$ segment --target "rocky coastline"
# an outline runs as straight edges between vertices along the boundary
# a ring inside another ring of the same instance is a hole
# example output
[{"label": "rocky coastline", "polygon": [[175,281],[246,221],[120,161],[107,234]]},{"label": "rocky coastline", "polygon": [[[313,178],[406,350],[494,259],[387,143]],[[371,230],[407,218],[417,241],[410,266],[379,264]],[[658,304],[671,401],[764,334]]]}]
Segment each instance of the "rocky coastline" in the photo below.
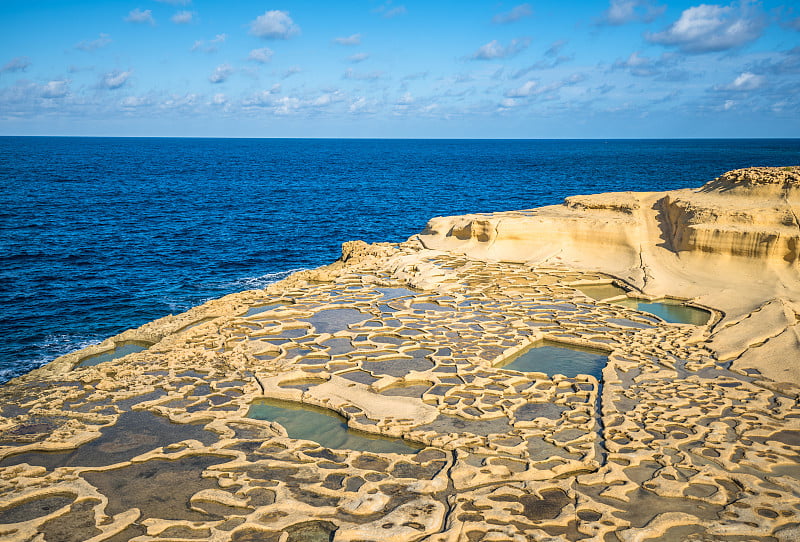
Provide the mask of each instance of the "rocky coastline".
[{"label": "rocky coastline", "polygon": [[[265,289],[240,292],[152,322],[65,357],[0,386],[0,539],[48,541],[365,541],[596,540],[606,542],[693,540],[788,541],[800,538],[800,167],[733,170],[699,188],[655,193],[613,193],[570,197],[561,205],[513,212],[433,218],[422,233],[401,244],[346,242],[337,263],[296,274]],[[361,437],[408,444],[390,453],[322,445],[317,440],[292,436],[283,424],[263,417],[256,406],[265,399],[301,412],[306,405],[337,416]],[[518,370],[514,361],[547,348],[567,352],[565,360]],[[570,367],[569,350],[592,354],[598,372]],[[646,308],[701,313],[696,323],[677,323]]]}]

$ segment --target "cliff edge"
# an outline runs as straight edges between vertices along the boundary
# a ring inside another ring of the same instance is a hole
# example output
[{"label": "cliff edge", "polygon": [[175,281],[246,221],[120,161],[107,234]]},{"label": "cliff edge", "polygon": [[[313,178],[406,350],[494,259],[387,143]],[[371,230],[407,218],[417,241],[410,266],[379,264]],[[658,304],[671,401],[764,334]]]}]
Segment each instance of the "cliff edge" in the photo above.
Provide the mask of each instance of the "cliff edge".
[{"label": "cliff edge", "polygon": [[696,189],[687,189],[664,192],[627,192],[567,197],[564,204],[520,211],[433,218],[419,237],[426,248],[462,253],[479,259],[542,264],[555,263],[613,274],[653,297],[673,296],[685,298],[720,309],[726,314],[713,330],[711,345],[721,360],[729,360],[737,371],[756,370],[777,381],[800,382],[800,325],[800,219],[800,166],[782,167],[756,167],[730,171]]}]

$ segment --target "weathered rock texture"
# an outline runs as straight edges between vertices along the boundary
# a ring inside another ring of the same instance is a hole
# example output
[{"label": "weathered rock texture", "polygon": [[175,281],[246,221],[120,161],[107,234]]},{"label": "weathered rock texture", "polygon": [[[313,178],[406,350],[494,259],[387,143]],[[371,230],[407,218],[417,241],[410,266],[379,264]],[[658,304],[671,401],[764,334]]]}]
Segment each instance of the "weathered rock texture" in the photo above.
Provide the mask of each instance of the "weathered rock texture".
[{"label": "weathered rock texture", "polygon": [[[760,168],[733,170],[697,189],[689,189],[660,193],[611,193],[567,198],[564,204],[525,211],[433,218],[419,238],[427,248],[463,253],[476,258],[534,264],[554,263],[581,269],[598,270],[620,277],[655,297],[669,295],[688,298],[720,309],[725,314],[714,342],[724,359],[733,361],[738,370],[757,369],[776,381],[800,383],[800,363],[786,351],[800,352],[798,317],[800,310],[800,220],[800,167]],[[781,305],[780,316],[763,308],[770,303]],[[761,327],[762,331],[754,334],[743,328]]]},{"label": "weathered rock texture", "polygon": [[[704,208],[731,215],[734,197],[783,210],[776,186],[796,183],[796,177],[771,170],[726,175],[700,191],[574,197],[561,207],[524,212],[434,220],[421,240],[453,250],[434,250],[413,239],[399,245],[346,242],[340,262],[296,274],[263,290],[242,292],[151,323],[62,358],[0,388],[0,540],[39,542],[120,541],[432,541],[792,541],[800,535],[800,388],[793,372],[797,363],[796,261],[786,261],[777,242],[768,250],[723,249],[715,253],[698,248],[675,249],[664,232],[689,230],[706,211],[677,211],[675,220],[662,218],[671,209]],[[422,449],[397,454],[326,448],[314,441],[293,438],[281,424],[250,417],[251,405],[265,397],[320,407],[343,415],[351,429],[417,443]],[[609,354],[601,376],[513,371],[502,365],[541,340],[596,349]],[[636,299],[688,293],[708,306],[710,320],[704,325],[672,324],[628,306]],[[91,366],[91,356],[134,340],[149,348]],[[628,281],[588,268],[590,255]],[[750,284],[736,270],[761,268]],[[755,198],[750,189],[773,191]]]}]

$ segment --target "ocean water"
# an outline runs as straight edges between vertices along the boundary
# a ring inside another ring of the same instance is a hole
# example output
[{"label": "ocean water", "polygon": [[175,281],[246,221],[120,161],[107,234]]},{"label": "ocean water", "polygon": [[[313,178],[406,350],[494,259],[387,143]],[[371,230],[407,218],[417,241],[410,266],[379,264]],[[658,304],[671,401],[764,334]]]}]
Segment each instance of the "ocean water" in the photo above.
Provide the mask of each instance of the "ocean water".
[{"label": "ocean water", "polygon": [[170,313],[176,313],[229,292],[265,286],[295,270],[323,265],[338,257],[342,241],[401,241],[422,230],[431,216],[523,209],[559,203],[568,195],[627,190],[644,191],[696,187],[728,170],[747,166],[800,164],[800,140],[313,140],[0,137],[0,383],[59,356]]}]

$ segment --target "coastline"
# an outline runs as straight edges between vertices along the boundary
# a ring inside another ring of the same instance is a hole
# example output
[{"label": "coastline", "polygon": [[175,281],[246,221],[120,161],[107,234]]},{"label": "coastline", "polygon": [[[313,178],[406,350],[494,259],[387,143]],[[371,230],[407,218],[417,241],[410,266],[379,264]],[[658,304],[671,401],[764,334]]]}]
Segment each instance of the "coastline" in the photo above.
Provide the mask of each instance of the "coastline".
[{"label": "coastline", "polygon": [[[104,521],[92,526],[99,541],[125,532],[146,541],[170,537],[172,532],[207,533],[222,540],[308,531],[340,540],[454,540],[538,537],[642,540],[688,532],[697,536],[795,537],[800,421],[798,368],[790,354],[796,351],[800,291],[792,232],[781,229],[800,192],[800,167],[785,174],[774,168],[726,174],[703,188],[661,193],[628,193],[570,197],[564,205],[524,211],[432,219],[425,231],[401,244],[348,242],[336,263],[295,274],[265,289],[236,293],[128,331],[12,380],[2,388],[0,487],[8,502],[0,514],[24,521],[0,521],[0,531],[20,540],[54,523],[73,521],[83,501]],[[280,425],[247,417],[253,400],[264,397],[323,407],[343,415],[352,429],[423,443],[427,447],[412,459],[390,453],[380,470],[369,464],[370,453],[327,450],[289,437]],[[217,483],[190,496],[196,524],[186,524],[189,511],[167,519],[122,502],[87,482],[100,471],[119,475],[151,462],[179,462],[206,457],[202,472]],[[4,460],[47,450],[71,450],[104,438],[130,412],[148,412],[178,424],[200,424],[216,438],[155,441],[151,450],[106,465],[46,467]],[[543,340],[592,347],[608,354],[602,377],[509,371],[497,366]],[[641,299],[682,298],[715,312],[707,325],[670,324],[635,310],[586,296],[579,287],[617,283]],[[135,340],[152,346],[110,363],[76,368],[83,359]],[[56,495],[70,495],[56,511],[37,515],[23,506]]]}]

